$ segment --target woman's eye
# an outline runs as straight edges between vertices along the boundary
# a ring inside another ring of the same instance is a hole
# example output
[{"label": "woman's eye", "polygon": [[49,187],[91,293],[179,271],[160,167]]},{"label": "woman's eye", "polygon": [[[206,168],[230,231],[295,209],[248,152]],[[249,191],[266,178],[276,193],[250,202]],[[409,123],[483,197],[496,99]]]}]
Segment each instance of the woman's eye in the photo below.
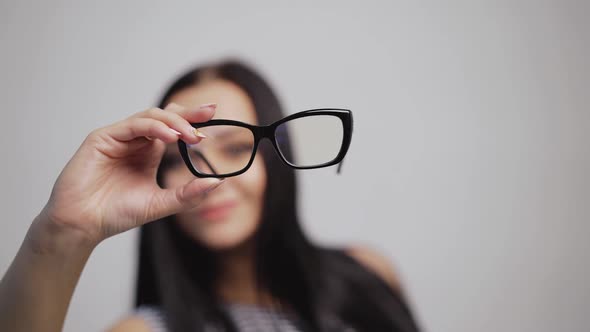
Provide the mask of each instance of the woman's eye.
[{"label": "woman's eye", "polygon": [[238,156],[243,154],[247,154],[251,153],[252,148],[250,144],[235,144],[231,145],[227,145],[224,149],[224,153],[228,154],[229,155]]}]

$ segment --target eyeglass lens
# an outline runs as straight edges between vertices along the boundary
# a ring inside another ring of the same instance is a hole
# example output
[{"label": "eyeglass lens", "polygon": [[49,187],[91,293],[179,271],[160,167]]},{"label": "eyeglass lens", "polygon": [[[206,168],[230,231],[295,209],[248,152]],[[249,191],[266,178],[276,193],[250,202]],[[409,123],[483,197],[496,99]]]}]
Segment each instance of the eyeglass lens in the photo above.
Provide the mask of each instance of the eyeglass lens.
[{"label": "eyeglass lens", "polygon": [[200,128],[198,130],[208,136],[199,143],[195,145],[188,146],[188,151],[189,157],[194,168],[202,174],[211,175],[215,174],[219,175],[228,174],[239,171],[246,167],[252,155],[254,146],[254,134],[247,128],[228,125],[217,125]]},{"label": "eyeglass lens", "polygon": [[[278,126],[276,131],[275,136],[279,150],[285,159],[290,163],[298,167],[310,167],[324,164],[333,160],[337,157],[342,145],[344,133],[342,122],[338,117],[329,115],[316,115],[298,118],[285,122]],[[284,153],[287,149],[287,142],[284,138],[285,131],[289,133],[294,151],[291,157]]]}]

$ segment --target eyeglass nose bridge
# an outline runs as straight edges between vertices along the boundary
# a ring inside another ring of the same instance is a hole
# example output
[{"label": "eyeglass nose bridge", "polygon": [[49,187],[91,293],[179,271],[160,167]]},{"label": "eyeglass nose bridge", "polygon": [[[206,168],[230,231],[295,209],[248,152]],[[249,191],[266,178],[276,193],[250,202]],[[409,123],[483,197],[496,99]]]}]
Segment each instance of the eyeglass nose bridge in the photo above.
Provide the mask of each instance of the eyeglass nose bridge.
[{"label": "eyeglass nose bridge", "polygon": [[274,137],[275,133],[276,125],[268,125],[266,126],[262,126],[254,127],[255,133],[259,140],[260,141],[265,138],[270,140],[271,142],[274,141]]},{"label": "eyeglass nose bridge", "polygon": [[[252,127],[256,138],[255,146],[257,151],[259,145],[266,139],[271,145],[275,151],[284,162],[287,162],[284,157],[281,153],[278,146],[279,142],[277,142],[276,132],[277,126],[276,124],[270,124],[272,125]],[[256,151],[253,152],[256,153]]]}]

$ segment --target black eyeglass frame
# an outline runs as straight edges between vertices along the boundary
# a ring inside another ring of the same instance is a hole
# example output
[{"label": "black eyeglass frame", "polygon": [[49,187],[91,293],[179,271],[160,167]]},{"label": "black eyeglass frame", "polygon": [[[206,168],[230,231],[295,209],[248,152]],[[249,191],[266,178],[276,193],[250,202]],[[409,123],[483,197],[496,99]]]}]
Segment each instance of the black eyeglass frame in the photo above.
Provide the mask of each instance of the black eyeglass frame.
[{"label": "black eyeglass frame", "polygon": [[[192,164],[188,151],[188,145],[182,140],[178,140],[178,147],[182,158],[192,174],[200,178],[214,177],[215,178],[225,178],[239,175],[247,171],[253,163],[260,141],[265,138],[270,140],[276,152],[285,164],[295,169],[313,169],[326,167],[339,164],[338,173],[340,172],[342,162],[349,148],[352,136],[353,124],[352,112],[348,109],[332,108],[318,108],[299,112],[288,116],[271,124],[262,126],[254,125],[234,120],[220,119],[215,119],[200,123],[190,123],[196,129],[212,126],[223,125],[231,125],[248,129],[253,133],[254,139],[254,144],[252,150],[252,154],[248,163],[244,168],[238,171],[226,174],[204,174],[199,172]],[[289,162],[281,152],[276,139],[276,130],[278,126],[290,120],[317,115],[323,115],[336,116],[341,120],[343,127],[343,136],[341,148],[336,157],[332,160],[321,164],[309,166],[297,166]]]}]

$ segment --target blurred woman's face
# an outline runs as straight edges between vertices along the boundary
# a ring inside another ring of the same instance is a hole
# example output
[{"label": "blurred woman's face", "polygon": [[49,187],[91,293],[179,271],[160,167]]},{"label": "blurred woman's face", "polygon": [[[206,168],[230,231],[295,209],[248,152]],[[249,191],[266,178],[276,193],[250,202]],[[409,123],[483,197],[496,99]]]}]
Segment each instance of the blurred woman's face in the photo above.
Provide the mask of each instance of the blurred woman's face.
[{"label": "blurred woman's face", "polygon": [[[220,251],[230,249],[244,243],[253,236],[261,220],[266,182],[266,172],[262,157],[257,155],[248,171],[238,176],[226,178],[223,184],[208,194],[199,206],[195,208],[177,215],[177,221],[182,229],[194,239],[212,250]],[[256,112],[249,96],[238,86],[228,81],[222,80],[214,80],[182,90],[171,97],[170,101],[186,107],[197,107],[202,104],[217,103],[217,109],[214,118],[236,120],[252,124],[257,124]],[[168,187],[177,187],[185,184],[195,178],[186,167],[179,154],[176,144],[167,147],[168,158],[173,160],[172,165],[163,175],[163,186]]]}]

